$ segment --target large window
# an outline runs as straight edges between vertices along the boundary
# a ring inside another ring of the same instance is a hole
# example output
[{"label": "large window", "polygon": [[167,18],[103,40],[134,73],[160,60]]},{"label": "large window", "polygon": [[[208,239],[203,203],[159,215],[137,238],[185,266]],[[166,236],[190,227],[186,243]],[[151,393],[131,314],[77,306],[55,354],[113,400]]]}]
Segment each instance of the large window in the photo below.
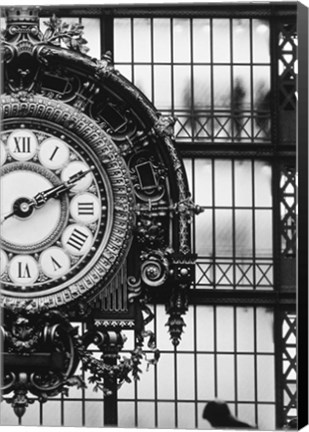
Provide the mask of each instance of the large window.
[{"label": "large window", "polygon": [[[118,423],[119,427],[211,428],[201,415],[206,403],[216,398],[225,399],[234,415],[262,430],[281,428],[296,415],[295,240],[295,121],[296,100],[295,95],[297,66],[296,51],[297,44],[295,6],[279,3],[270,7],[215,6],[154,8],[93,8],[88,12],[80,9],[58,11],[68,23],[78,20],[85,26],[85,37],[89,42],[90,56],[99,57],[104,47],[112,50],[115,67],[145,93],[161,113],[176,116],[175,133],[176,144],[183,159],[193,199],[205,211],[192,219],[192,249],[197,254],[195,284],[190,293],[182,340],[177,349],[173,347],[167,331],[163,298],[150,305],[155,317],[148,327],[157,334],[157,345],[161,352],[160,362],[143,373],[140,381],[125,385],[118,391]],[[54,398],[46,404],[29,405],[22,424],[80,426],[104,426],[104,403],[102,394],[89,389],[72,389],[68,397]],[[2,408],[1,424],[17,424],[17,419],[8,405]],[[132,332],[128,332],[123,354],[134,348]]]}]

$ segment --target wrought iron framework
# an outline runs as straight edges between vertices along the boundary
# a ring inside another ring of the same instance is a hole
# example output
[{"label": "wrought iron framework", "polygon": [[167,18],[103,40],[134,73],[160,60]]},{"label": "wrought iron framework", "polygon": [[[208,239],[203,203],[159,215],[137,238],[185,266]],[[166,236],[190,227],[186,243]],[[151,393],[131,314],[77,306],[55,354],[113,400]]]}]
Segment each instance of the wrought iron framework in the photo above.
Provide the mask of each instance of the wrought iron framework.
[{"label": "wrought iron framework", "polygon": [[[261,6],[206,6],[171,8],[98,8],[42,9],[42,16],[55,13],[59,16],[78,17],[83,25],[85,18],[100,20],[100,52],[111,51],[116,67],[144,92],[163,114],[177,116],[175,128],[176,143],[185,164],[193,200],[205,211],[192,221],[192,247],[197,256],[195,285],[189,293],[189,306],[181,344],[177,347],[170,346],[164,332],[163,305],[167,300],[166,292],[159,288],[151,290],[151,311],[155,319],[146,327],[156,333],[161,353],[160,362],[137,382],[118,391],[118,426],[206,428],[207,424],[202,419],[202,411],[206,402],[217,397],[225,398],[236,415],[263,428],[280,428],[296,416],[295,358],[296,354],[295,303],[295,125],[297,41],[295,4],[286,2],[267,7]],[[31,404],[24,417],[23,424],[104,426],[104,405],[102,395],[83,388],[70,393],[68,397],[55,397],[46,404]],[[246,29],[248,37],[248,55],[245,61],[237,59],[237,25]],[[225,71],[230,98],[221,105],[215,80],[219,70]],[[162,59],[155,45],[160,22],[167,33],[168,56]],[[221,60],[216,57],[216,31],[219,26],[227,36],[227,51]],[[269,55],[260,60],[256,56],[257,48],[254,44],[257,37],[264,37],[269,44]],[[196,48],[199,25],[205,25],[207,50],[203,57]],[[269,78],[259,99],[258,83],[255,79],[257,70],[263,70]],[[208,96],[201,100],[196,82],[203,72],[207,77],[202,85],[209,88]],[[248,88],[244,89],[236,79],[239,68],[248,71]],[[177,47],[177,30],[184,28],[188,47]],[[127,59],[122,58],[117,37],[122,37],[126,31]],[[162,102],[158,87],[162,76],[167,79],[166,100]],[[247,203],[239,199],[242,190],[240,183],[249,184]],[[220,250],[219,228],[223,237],[229,236],[229,248]],[[145,44],[144,59],[138,58],[141,30]],[[221,175],[227,172],[229,193],[218,197],[225,185]],[[267,227],[268,243],[259,243],[263,228]],[[127,332],[128,340],[126,349],[134,348],[132,332]],[[262,385],[266,369],[271,383],[267,389]],[[244,342],[243,325],[250,329],[249,342]],[[49,416],[49,406],[59,413],[57,418]],[[250,241],[249,251],[243,248],[248,242],[244,229],[248,230]],[[265,33],[256,33],[257,25],[264,26]],[[70,412],[80,412],[80,419],[70,417]],[[162,386],[167,379],[166,369],[170,376],[170,386]],[[252,384],[249,391],[242,383],[246,380]],[[241,214],[246,222],[243,227],[238,221]],[[253,372],[242,376],[245,368]],[[16,421],[7,416],[7,424]],[[275,341],[270,340],[274,329]],[[183,98],[176,94],[180,88]]]}]

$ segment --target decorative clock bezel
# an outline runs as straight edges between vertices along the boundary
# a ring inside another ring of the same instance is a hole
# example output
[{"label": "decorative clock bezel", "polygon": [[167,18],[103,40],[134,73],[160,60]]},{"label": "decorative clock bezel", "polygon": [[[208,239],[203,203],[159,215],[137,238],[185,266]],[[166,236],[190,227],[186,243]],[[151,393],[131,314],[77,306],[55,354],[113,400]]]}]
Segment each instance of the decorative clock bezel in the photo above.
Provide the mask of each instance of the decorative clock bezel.
[{"label": "decorative clock bezel", "polygon": [[110,187],[112,208],[110,209],[107,224],[108,233],[104,238],[90,262],[86,264],[84,269],[78,270],[76,275],[66,283],[61,283],[52,289],[48,288],[32,294],[19,292],[15,293],[4,286],[1,287],[1,306],[11,309],[30,307],[37,311],[73,305],[78,300],[85,300],[93,297],[112,280],[126,258],[132,239],[132,229],[135,224],[134,208],[135,202],[133,187],[130,178],[129,171],[124,160],[110,137],[89,117],[64,103],[60,101],[54,101],[39,95],[29,94],[25,95],[1,96],[1,111],[4,129],[18,121],[30,129],[36,129],[59,136],[63,134],[85,146],[87,152],[108,182]]}]

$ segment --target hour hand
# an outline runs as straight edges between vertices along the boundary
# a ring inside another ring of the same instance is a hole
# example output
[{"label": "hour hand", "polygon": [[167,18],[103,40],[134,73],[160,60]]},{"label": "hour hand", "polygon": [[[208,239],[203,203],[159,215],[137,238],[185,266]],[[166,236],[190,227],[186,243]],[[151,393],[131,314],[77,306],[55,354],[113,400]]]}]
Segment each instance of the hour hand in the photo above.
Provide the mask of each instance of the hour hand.
[{"label": "hour hand", "polygon": [[35,208],[39,208],[43,206],[49,199],[54,198],[58,198],[62,194],[72,188],[75,184],[78,181],[88,174],[88,173],[92,171],[93,167],[92,166],[89,170],[83,171],[82,170],[71,176],[70,176],[68,180],[56,186],[39,193],[33,198],[33,204]]}]

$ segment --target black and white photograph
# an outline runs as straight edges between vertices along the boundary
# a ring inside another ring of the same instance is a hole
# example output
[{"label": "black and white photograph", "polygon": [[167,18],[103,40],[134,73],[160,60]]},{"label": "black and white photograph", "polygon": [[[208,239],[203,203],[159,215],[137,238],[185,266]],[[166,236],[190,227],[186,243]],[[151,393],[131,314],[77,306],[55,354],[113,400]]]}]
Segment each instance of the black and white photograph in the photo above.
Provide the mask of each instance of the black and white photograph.
[{"label": "black and white photograph", "polygon": [[[297,155],[300,145],[298,128],[298,68],[303,64],[297,53],[301,44],[299,4],[295,1],[251,2],[102,2],[91,2],[1,5],[1,191],[0,200],[1,220],[0,243],[1,263],[1,386],[0,425],[142,429],[215,429],[298,430],[297,302],[305,308],[309,297],[297,295],[297,214],[305,212],[297,199],[298,176]],[[302,274],[307,292],[308,270],[304,264]]]}]

